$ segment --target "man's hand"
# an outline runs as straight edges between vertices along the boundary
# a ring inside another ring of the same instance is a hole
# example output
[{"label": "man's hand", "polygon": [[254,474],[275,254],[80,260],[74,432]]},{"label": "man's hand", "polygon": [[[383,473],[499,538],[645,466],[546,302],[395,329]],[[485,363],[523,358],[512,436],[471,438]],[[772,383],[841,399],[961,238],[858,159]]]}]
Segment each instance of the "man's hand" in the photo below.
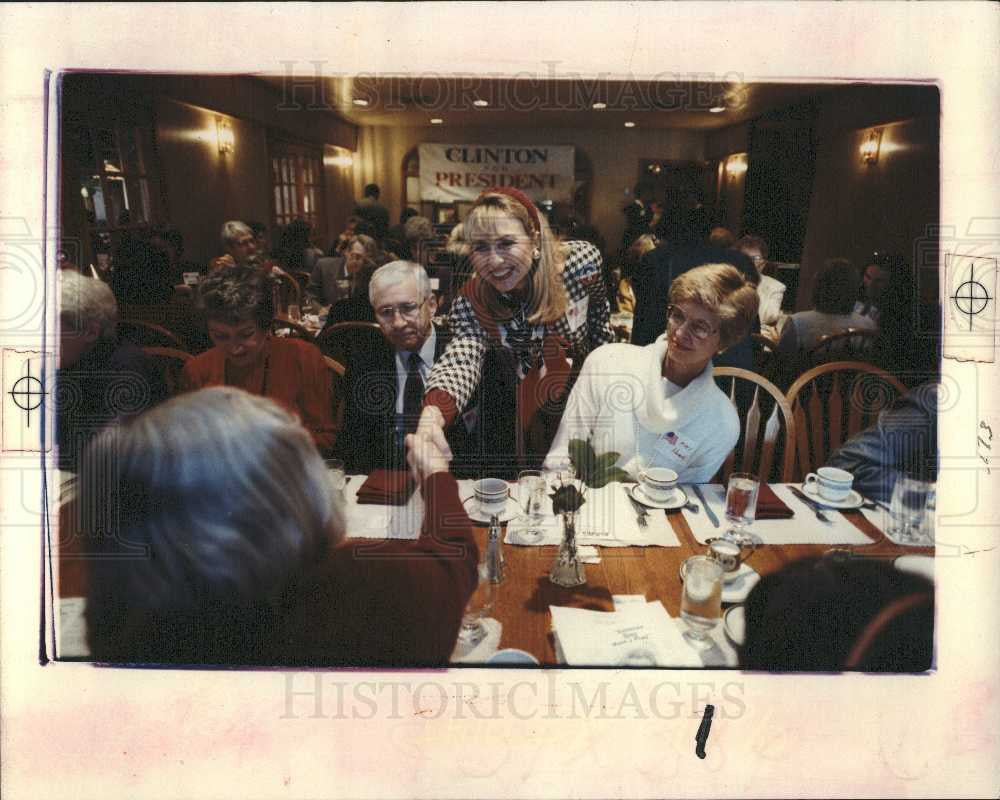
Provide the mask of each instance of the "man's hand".
[{"label": "man's hand", "polygon": [[408,434],[406,438],[407,461],[415,480],[419,483],[432,474],[439,472],[449,472],[449,459],[430,437],[422,437],[416,434]]}]

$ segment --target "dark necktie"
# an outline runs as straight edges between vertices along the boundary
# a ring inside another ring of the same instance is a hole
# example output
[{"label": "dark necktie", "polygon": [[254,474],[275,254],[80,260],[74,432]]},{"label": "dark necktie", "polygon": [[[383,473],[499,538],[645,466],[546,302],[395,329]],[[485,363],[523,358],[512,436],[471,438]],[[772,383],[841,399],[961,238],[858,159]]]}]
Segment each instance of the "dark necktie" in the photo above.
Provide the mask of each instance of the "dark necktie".
[{"label": "dark necktie", "polygon": [[412,433],[416,429],[422,407],[425,388],[419,369],[423,362],[418,353],[410,353],[407,376],[404,388],[403,403],[403,424],[405,432]]}]

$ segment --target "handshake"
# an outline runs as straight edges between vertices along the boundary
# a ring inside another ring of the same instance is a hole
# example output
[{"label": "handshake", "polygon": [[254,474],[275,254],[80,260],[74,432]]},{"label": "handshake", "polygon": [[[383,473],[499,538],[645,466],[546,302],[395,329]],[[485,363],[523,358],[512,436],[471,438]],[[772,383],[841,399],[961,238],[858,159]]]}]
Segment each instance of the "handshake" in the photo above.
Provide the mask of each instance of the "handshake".
[{"label": "handshake", "polygon": [[444,431],[445,420],[441,412],[436,406],[426,406],[422,412],[415,432],[406,436],[406,459],[415,480],[419,483],[432,474],[439,472],[447,472],[453,455],[446,439]]}]

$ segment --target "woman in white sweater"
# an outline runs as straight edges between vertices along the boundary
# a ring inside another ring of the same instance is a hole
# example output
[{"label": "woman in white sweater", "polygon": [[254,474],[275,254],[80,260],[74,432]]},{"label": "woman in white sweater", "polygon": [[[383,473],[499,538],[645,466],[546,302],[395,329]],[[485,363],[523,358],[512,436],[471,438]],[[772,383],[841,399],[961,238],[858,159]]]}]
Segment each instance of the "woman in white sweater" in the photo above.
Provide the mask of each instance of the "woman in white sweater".
[{"label": "woman in white sweater", "polygon": [[708,483],[739,439],[739,419],[734,407],[712,379],[712,356],[745,337],[758,310],[757,290],[734,268],[720,263],[694,268],[675,279],[670,287],[667,332],[645,348],[627,344],[607,344],[591,352],[571,393],[546,465],[554,465],[567,456],[570,439],[589,439],[596,453],[619,452],[618,466],[636,476],[641,467],[668,467],[678,472],[680,483]]}]

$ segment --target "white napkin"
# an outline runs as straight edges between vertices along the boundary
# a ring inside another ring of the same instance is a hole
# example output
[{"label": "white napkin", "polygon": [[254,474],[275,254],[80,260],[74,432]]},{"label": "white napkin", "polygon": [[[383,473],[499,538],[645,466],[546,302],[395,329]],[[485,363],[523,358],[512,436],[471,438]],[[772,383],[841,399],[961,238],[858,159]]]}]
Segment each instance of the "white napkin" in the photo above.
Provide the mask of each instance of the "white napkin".
[{"label": "white napkin", "polygon": [[415,491],[406,505],[397,506],[358,504],[357,494],[365,479],[364,476],[347,476],[348,483],[344,489],[347,538],[396,539],[412,540],[418,538],[424,515],[424,506],[421,491]]},{"label": "white napkin", "polygon": [[[611,483],[600,489],[587,488],[585,502],[578,513],[577,524],[577,540],[579,544],[607,547],[646,546],[680,546],[679,542],[663,511],[649,508],[646,528],[639,527],[635,510],[625,493],[624,484]],[[546,514],[539,525],[520,518],[508,522],[505,542],[517,545],[558,545],[562,539],[562,521],[551,513],[551,500],[547,502]],[[521,533],[528,528],[540,530],[543,535],[538,541],[532,541]],[[513,492],[516,498],[516,487]]]},{"label": "white napkin", "polygon": [[[869,545],[873,541],[837,510],[823,509],[830,522],[824,523],[817,519],[813,511],[791,492],[788,484],[772,484],[771,487],[777,496],[791,508],[795,516],[789,519],[756,520],[749,530],[761,538],[764,544],[775,545],[807,544],[852,545]],[[696,514],[686,510],[682,512],[698,542],[704,544],[707,539],[721,535],[730,527],[725,517],[725,487],[717,484],[701,485],[706,500],[719,519],[720,527],[714,528],[703,508]],[[692,493],[691,499],[700,505],[699,499]]]},{"label": "white napkin", "polygon": [[59,615],[57,637],[58,644],[57,653],[58,658],[83,658],[91,656],[87,641],[87,628],[84,613],[86,605],[86,599],[82,597],[71,597],[59,599]]}]

